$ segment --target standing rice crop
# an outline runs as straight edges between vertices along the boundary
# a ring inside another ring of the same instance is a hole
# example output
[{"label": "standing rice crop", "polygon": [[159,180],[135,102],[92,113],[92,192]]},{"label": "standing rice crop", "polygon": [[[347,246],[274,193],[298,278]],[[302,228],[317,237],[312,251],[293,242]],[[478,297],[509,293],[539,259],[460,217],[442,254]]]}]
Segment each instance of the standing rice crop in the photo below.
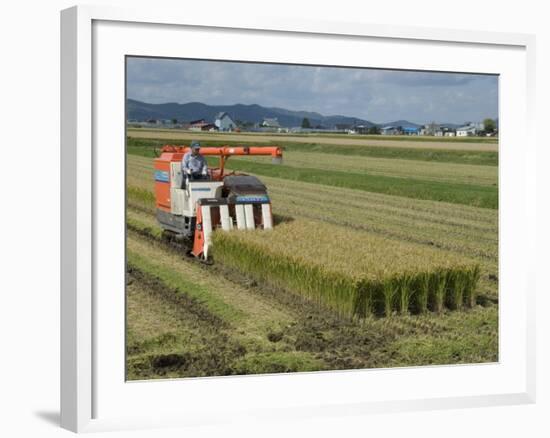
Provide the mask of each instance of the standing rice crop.
[{"label": "standing rice crop", "polygon": [[441,250],[387,238],[376,235],[318,221],[298,219],[291,222],[281,224],[271,231],[239,231],[227,232],[219,231],[214,233],[214,258],[221,263],[234,268],[255,279],[301,295],[314,302],[332,309],[342,316],[364,318],[374,314],[390,315],[394,312],[406,313],[423,313],[430,309],[441,313],[445,308],[456,309],[475,304],[475,294],[480,268],[469,260]]},{"label": "standing rice crop", "polygon": [[415,311],[418,313],[426,313],[428,310],[428,306],[430,290],[430,281],[431,275],[428,273],[424,273],[419,275],[414,286],[415,288]]},{"label": "standing rice crop", "polygon": [[474,265],[468,272],[466,277],[466,281],[464,287],[464,291],[463,295],[464,303],[467,307],[473,307],[476,303],[476,287],[481,275],[481,271],[479,265]]}]

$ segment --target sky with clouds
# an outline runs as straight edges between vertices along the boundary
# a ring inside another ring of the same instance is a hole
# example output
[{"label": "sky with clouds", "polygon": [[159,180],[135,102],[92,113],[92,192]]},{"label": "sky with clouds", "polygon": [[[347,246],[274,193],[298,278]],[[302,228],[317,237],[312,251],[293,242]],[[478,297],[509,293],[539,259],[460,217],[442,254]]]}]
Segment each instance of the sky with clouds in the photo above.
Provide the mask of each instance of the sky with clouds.
[{"label": "sky with clouds", "polygon": [[378,123],[403,119],[418,123],[436,122],[462,123],[468,121],[480,121],[487,117],[496,118],[498,114],[498,77],[490,75],[450,73],[308,66],[149,58],[131,58],[127,58],[127,97],[150,103],[175,102],[179,103],[198,102],[217,105],[252,104],[296,110],[315,111],[325,115],[343,115],[361,118]]}]

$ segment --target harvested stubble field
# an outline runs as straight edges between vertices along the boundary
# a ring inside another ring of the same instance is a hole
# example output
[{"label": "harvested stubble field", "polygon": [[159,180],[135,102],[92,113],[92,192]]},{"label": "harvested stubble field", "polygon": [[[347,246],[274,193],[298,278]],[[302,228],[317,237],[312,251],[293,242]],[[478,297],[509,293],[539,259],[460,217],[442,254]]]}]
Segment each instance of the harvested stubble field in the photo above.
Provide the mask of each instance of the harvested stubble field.
[{"label": "harvested stubble field", "polygon": [[[197,266],[161,242],[155,219],[151,161],[152,150],[142,146],[148,140],[139,140],[140,148],[129,150],[127,169],[129,286],[128,291],[128,375],[130,379],[236,374],[497,361],[498,355],[498,295],[497,291],[498,209],[394,195],[260,174],[272,197],[276,226],[265,240],[260,233],[216,233],[215,266]],[[298,169],[309,164],[321,172],[332,164],[343,172],[348,163],[356,171],[398,178],[492,186],[497,183],[495,165],[468,165],[437,161],[372,158],[324,153],[306,148],[285,153],[286,166]],[[285,275],[284,264],[270,275],[265,262],[276,248],[278,256],[284,254],[305,281],[297,285],[301,277]],[[377,281],[369,300],[348,300],[357,290],[358,272],[368,273]],[[377,258],[387,259],[385,272],[369,270],[368,260],[375,250]],[[441,272],[444,278],[459,283],[457,295],[451,287],[432,287]],[[466,285],[468,278],[476,279],[475,265],[480,267],[480,279],[475,290]],[[325,271],[312,270],[307,258],[330,268]],[[293,238],[299,234],[314,242],[304,251],[302,239]],[[391,254],[402,254],[400,263],[391,263]],[[250,161],[230,159],[229,167]],[[428,284],[428,294],[419,293],[421,284]],[[369,242],[385,248],[385,252],[369,247]],[[410,257],[409,269],[403,269],[404,261]],[[386,279],[386,289],[376,280]],[[464,274],[457,277],[451,267]]]}]

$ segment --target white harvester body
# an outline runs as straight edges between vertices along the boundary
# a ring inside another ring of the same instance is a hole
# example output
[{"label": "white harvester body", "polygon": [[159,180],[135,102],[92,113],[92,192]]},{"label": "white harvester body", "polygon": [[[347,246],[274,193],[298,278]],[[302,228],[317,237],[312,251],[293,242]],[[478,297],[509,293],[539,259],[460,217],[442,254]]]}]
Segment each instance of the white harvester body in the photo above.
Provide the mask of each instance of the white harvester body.
[{"label": "white harvester body", "polygon": [[273,220],[271,202],[264,184],[254,176],[224,172],[224,164],[228,157],[234,155],[271,155],[274,163],[281,164],[282,150],[276,147],[239,147],[201,148],[201,153],[220,156],[220,168],[210,169],[204,179],[191,179],[182,172],[181,161],[188,148],[176,146],[164,146],[162,155],[155,160],[155,185],[157,212],[157,218],[163,230],[171,235],[179,236],[193,243],[191,253],[197,257],[207,259],[212,242],[212,234],[217,228],[226,231],[236,230],[273,229]]}]

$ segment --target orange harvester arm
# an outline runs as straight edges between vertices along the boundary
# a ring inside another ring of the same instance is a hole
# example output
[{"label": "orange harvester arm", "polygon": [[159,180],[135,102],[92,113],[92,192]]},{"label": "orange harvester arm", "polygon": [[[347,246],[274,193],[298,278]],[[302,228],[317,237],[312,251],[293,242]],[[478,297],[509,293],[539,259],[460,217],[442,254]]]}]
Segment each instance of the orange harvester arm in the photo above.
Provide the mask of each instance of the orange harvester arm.
[{"label": "orange harvester arm", "polygon": [[[257,155],[270,156],[274,159],[282,159],[283,153],[281,148],[276,146],[238,146],[234,147],[230,146],[223,146],[219,147],[200,147],[200,153],[205,156],[218,156],[220,159],[220,169],[222,176],[224,170],[225,162],[230,156],[237,155],[241,156],[250,155]],[[160,152],[165,152],[180,153],[184,154],[190,150],[190,148],[186,146],[165,145]]]},{"label": "orange harvester arm", "polygon": [[[248,147],[240,146],[235,147],[227,146],[222,146],[220,147],[201,147],[199,152],[203,155],[229,156],[234,155],[270,155],[275,158],[279,158],[282,157],[282,148],[275,146],[252,146]],[[191,149],[186,146],[165,145],[160,152],[170,152],[185,153]]]}]

